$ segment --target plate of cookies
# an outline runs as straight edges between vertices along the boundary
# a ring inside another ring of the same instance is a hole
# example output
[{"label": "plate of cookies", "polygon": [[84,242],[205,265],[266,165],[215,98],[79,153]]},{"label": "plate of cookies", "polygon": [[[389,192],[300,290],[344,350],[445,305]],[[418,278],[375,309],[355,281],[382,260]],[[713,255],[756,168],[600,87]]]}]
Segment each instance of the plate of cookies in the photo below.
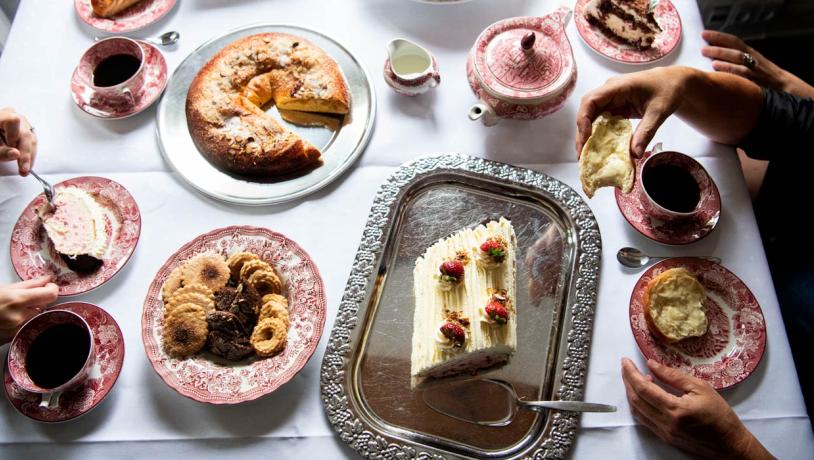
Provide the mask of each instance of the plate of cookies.
[{"label": "plate of cookies", "polygon": [[171,387],[183,395],[197,401],[214,404],[235,404],[252,400],[272,392],[293,378],[304,366],[315,350],[322,334],[326,313],[326,301],[322,279],[316,266],[306,252],[290,239],[268,229],[246,226],[233,226],[215,230],[197,237],[175,252],[159,270],[149,288],[142,313],[142,338],[149,360],[160,377]]},{"label": "plate of cookies", "polygon": [[701,258],[682,257],[668,259],[649,268],[640,278],[634,287],[630,302],[629,315],[633,335],[644,356],[707,381],[717,390],[727,388],[743,381],[754,371],[760,362],[766,346],[766,331],[765,320],[758,301],[743,281],[721,265]]}]

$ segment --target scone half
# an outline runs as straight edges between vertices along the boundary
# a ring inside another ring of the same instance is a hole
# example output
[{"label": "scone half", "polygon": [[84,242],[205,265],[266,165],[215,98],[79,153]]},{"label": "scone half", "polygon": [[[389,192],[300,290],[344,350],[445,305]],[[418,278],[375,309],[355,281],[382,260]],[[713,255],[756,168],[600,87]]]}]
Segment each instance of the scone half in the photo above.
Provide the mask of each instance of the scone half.
[{"label": "scone half", "polygon": [[596,191],[600,187],[613,186],[618,187],[625,193],[629,193],[633,187],[635,176],[635,168],[630,155],[630,140],[632,136],[632,126],[630,120],[604,113],[593,122],[592,129],[592,134],[583,147],[579,162],[579,173],[584,192],[591,199]]},{"label": "scone half", "polygon": [[684,268],[680,267],[664,271],[649,282],[643,296],[643,310],[647,326],[651,333],[659,340],[666,343],[674,343],[688,338],[703,336],[706,332],[709,324],[705,305],[706,293],[703,286],[691,272]]}]

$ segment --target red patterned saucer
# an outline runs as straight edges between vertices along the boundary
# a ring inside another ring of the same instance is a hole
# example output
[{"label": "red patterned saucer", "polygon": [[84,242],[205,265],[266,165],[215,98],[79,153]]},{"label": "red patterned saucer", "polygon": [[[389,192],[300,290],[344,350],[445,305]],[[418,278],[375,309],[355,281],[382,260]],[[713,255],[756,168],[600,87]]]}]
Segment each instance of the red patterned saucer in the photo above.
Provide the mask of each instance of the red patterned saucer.
[{"label": "red patterned saucer", "polygon": [[[180,394],[196,401],[213,404],[234,404],[250,401],[271,393],[294,377],[305,365],[314,352],[322,335],[326,314],[326,300],[322,279],[316,266],[307,253],[293,241],[282,235],[267,229],[248,226],[233,226],[215,230],[197,237],[175,252],[159,270],[150,286],[145,300],[142,317],[142,339],[148,357],[153,367],[163,380]],[[163,282],[173,269],[194,255],[206,251],[215,251],[225,255],[244,250],[253,252],[274,266],[284,284],[284,291],[288,300],[291,322],[286,348],[280,354],[266,359],[252,358],[236,362],[227,361],[205,352],[186,359],[178,359],[167,356],[162,347],[163,316],[164,308],[160,293]]]},{"label": "red patterned saucer", "polygon": [[575,21],[578,32],[585,43],[592,49],[601,55],[614,61],[626,64],[645,64],[657,61],[665,57],[676,48],[681,39],[682,27],[680,16],[674,5],[668,0],[660,0],[654,11],[655,18],[662,30],[657,36],[651,48],[646,50],[640,50],[626,44],[621,43],[609,37],[589,24],[584,15],[584,9],[589,0],[577,0],[575,8]]},{"label": "red patterned saucer", "polygon": [[80,275],[69,269],[52,247],[39,218],[33,211],[44,203],[45,198],[42,193],[29,203],[20,216],[12,232],[10,249],[12,265],[20,278],[26,280],[49,275],[59,287],[59,296],[69,296],[85,293],[100,286],[115,276],[129,260],[138,242],[141,228],[141,218],[138,206],[132,196],[121,184],[105,178],[89,176],[70,179],[54,185],[57,192],[65,187],[74,186],[91,193],[102,206],[111,225],[105,228],[109,234],[111,243],[104,257],[102,266],[92,273]]},{"label": "red patterned saucer", "polygon": [[123,335],[114,318],[101,308],[92,304],[81,302],[69,302],[52,307],[52,309],[68,310],[78,314],[85,319],[93,331],[96,361],[90,371],[90,378],[78,386],[62,393],[59,397],[59,407],[52,409],[40,408],[41,395],[24,390],[12,380],[6,363],[4,374],[4,386],[6,395],[9,401],[20,413],[34,420],[49,423],[68,421],[88,413],[102,402],[113,388],[122,369],[125,352]]},{"label": "red patterned saucer", "polygon": [[71,81],[71,94],[74,101],[81,110],[95,117],[107,119],[118,119],[125,118],[139,113],[151,106],[160,96],[165,89],[168,79],[168,74],[166,61],[159,49],[152,45],[143,41],[138,42],[143,47],[145,59],[145,70],[144,84],[135,92],[136,104],[132,105],[110,104],[100,103],[99,98],[95,98],[93,89],[85,83],[78,76],[78,67],[74,71]]},{"label": "red patterned saucer", "polygon": [[683,245],[693,243],[705,237],[714,230],[720,220],[721,208],[721,199],[719,191],[715,183],[700,163],[686,155],[681,155],[682,160],[696,179],[701,187],[701,201],[697,207],[693,218],[679,222],[666,222],[651,216],[646,207],[644,194],[641,183],[642,167],[646,159],[654,153],[646,152],[640,159],[636,160],[636,176],[633,188],[630,193],[625,194],[619,189],[615,188],[615,198],[620,211],[629,224],[641,234],[657,242],[672,245]]},{"label": "red patterned saucer", "polygon": [[[758,365],[763,355],[766,344],[766,330],[764,317],[756,298],[742,280],[722,266],[703,259],[686,257],[668,259],[651,267],[640,277],[632,292],[629,310],[631,328],[636,342],[644,356],[707,381],[718,390],[730,387],[746,379]],[[708,332],[702,337],[683,340],[675,344],[665,344],[655,339],[648,330],[643,310],[643,296],[648,283],[665,270],[682,266],[694,274],[705,288],[707,295],[706,305],[709,322]]]},{"label": "red patterned saucer", "polygon": [[91,0],[74,0],[75,8],[80,18],[89,25],[102,31],[114,33],[123,33],[137,30],[148,26],[158,21],[172,9],[177,0],[143,0],[111,18],[103,18],[94,14],[91,4]]}]

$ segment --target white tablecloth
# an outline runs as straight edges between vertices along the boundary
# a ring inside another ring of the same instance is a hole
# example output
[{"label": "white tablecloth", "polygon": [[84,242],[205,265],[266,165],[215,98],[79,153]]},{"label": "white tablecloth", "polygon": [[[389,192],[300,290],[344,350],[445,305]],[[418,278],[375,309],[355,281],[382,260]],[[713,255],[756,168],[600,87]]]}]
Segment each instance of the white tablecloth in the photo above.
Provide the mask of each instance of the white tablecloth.
[{"label": "white tablecloth", "polygon": [[[567,27],[580,73],[576,91],[562,111],[537,122],[506,122],[491,129],[469,121],[465,115],[474,99],[465,80],[465,56],[477,35],[489,24],[504,17],[548,13],[559,5],[554,2],[527,0],[479,0],[460,5],[425,5],[404,0],[278,1],[236,0],[182,0],[164,20],[136,36],[177,29],[182,36],[177,48],[164,52],[171,70],[204,40],[229,29],[256,22],[294,23],[309,26],[329,34],[356,52],[372,73],[379,100],[376,130],[365,153],[350,172],[322,191],[307,198],[275,207],[247,208],[218,204],[186,188],[169,170],[158,150],[154,129],[155,107],[124,121],[99,121],[77,110],[69,95],[69,79],[76,62],[95,34],[75,16],[72,1],[49,2],[28,0],[22,3],[0,62],[0,104],[17,107],[37,127],[40,154],[35,169],[55,182],[75,175],[100,174],[126,185],[139,204],[143,219],[142,237],[132,261],[112,282],[79,299],[101,305],[115,317],[125,333],[127,356],[117,387],[100,407],[83,418],[64,424],[42,426],[16,413],[9,403],[0,403],[0,457],[46,457],[56,444],[60,455],[71,458],[180,456],[221,457],[340,458],[354,454],[336,437],[323,412],[319,396],[319,374],[325,339],[303,371],[291,383],[257,402],[231,407],[201,405],[178,395],[158,378],[145,356],[139,333],[141,308],[147,286],[168,255],[196,235],[221,226],[241,224],[263,225],[292,237],[313,256],[324,278],[329,302],[325,336],[329,334],[373,196],[382,180],[399,164],[417,156],[444,151],[462,152],[539,169],[578,189],[574,147],[574,118],[580,96],[613,75],[639,68],[613,64],[597,56],[581,42],[572,23]],[[630,331],[626,312],[629,294],[638,276],[622,272],[613,255],[620,246],[635,246],[655,253],[716,255],[751,287],[763,307],[768,329],[768,344],[763,361],[750,379],[723,394],[760,440],[779,458],[808,458],[814,450],[814,443],[746,188],[733,150],[711,143],[676,119],[669,120],[656,136],[666,147],[697,155],[719,184],[725,209],[719,227],[708,239],[687,248],[664,248],[639,235],[619,216],[610,190],[603,190],[590,202],[601,227],[604,248],[601,280],[585,400],[617,404],[618,413],[585,415],[573,453],[574,458],[635,458],[680,457],[680,453],[635,425],[627,406],[619,369],[622,355],[643,363]],[[409,99],[391,92],[380,76],[387,40],[398,36],[415,39],[435,53],[442,71],[442,85],[432,93]],[[0,165],[0,247],[7,245],[18,214],[39,190],[34,180],[17,178],[11,165]],[[699,55],[701,21],[693,0],[674,0],[683,20],[684,36],[678,50],[661,63],[709,68],[709,63]],[[0,283],[17,279],[7,258]]]}]

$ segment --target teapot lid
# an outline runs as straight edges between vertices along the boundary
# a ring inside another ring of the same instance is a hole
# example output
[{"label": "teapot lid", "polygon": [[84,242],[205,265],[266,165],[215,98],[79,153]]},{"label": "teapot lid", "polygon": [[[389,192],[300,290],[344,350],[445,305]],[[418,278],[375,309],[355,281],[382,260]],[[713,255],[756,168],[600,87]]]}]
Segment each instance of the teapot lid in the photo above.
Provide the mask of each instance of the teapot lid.
[{"label": "teapot lid", "polygon": [[571,48],[565,33],[564,24],[570,17],[570,9],[563,9],[543,17],[516,17],[494,23],[479,36],[473,49],[475,70],[482,87],[493,96],[499,99],[526,104],[540,102],[556,95],[568,84],[575,70]]}]

